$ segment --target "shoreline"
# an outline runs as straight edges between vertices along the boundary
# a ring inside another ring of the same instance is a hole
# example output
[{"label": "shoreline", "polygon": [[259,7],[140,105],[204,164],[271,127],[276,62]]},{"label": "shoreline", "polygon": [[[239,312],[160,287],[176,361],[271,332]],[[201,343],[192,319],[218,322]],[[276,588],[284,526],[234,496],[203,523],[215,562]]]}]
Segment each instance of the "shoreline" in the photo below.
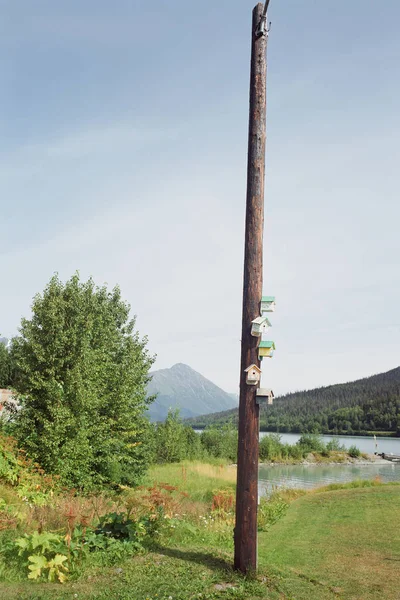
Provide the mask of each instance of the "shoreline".
[{"label": "shoreline", "polygon": [[279,461],[259,462],[259,466],[266,466],[270,467],[277,466],[341,466],[349,465],[362,466],[369,466],[375,464],[379,466],[385,465],[396,464],[389,460],[387,460],[373,454],[367,454],[366,457],[354,458],[347,456],[343,457],[341,460],[321,459],[317,454],[317,457],[313,454],[304,459],[297,461]]},{"label": "shoreline", "polygon": [[[323,437],[342,438],[356,437],[365,438],[373,438],[374,434],[377,438],[394,439],[399,439],[400,436],[395,432],[367,432],[359,433],[355,432],[349,433],[339,433],[326,432],[317,434],[315,435]],[[271,433],[281,435],[296,435],[300,436],[305,435],[309,435],[308,433],[292,432],[280,432],[260,429],[260,433]],[[198,428],[202,430],[204,428]]]}]

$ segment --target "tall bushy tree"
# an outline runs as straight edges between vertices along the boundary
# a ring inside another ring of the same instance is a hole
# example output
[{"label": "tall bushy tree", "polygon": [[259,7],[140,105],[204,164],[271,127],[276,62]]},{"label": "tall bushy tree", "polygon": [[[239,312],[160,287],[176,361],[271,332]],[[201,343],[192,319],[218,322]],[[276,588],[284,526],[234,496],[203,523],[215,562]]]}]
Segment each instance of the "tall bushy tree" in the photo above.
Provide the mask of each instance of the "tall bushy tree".
[{"label": "tall bushy tree", "polygon": [[60,474],[63,483],[87,489],[103,485],[119,483],[134,484],[145,470],[149,459],[148,442],[149,424],[144,414],[149,402],[146,398],[146,386],[149,370],[154,360],[146,349],[147,338],[140,339],[135,329],[135,319],[129,318],[130,306],[123,301],[118,286],[109,292],[106,287],[96,287],[92,279],[82,283],[76,273],[70,280],[63,284],[57,275],[53,276],[43,293],[34,297],[32,308],[32,319],[22,319],[19,336],[13,339],[12,354],[17,368],[15,386],[21,397],[22,408],[16,421],[16,435],[30,456],[39,462],[48,473]]},{"label": "tall bushy tree", "polygon": [[11,357],[6,345],[0,342],[0,388],[6,388],[12,384],[12,373],[13,369],[12,368]]},{"label": "tall bushy tree", "polygon": [[179,462],[185,459],[200,459],[203,454],[200,437],[191,427],[183,424],[180,417],[179,409],[170,409],[164,423],[159,423],[154,426],[155,434],[155,439],[154,458],[156,462],[163,463],[170,463]]}]

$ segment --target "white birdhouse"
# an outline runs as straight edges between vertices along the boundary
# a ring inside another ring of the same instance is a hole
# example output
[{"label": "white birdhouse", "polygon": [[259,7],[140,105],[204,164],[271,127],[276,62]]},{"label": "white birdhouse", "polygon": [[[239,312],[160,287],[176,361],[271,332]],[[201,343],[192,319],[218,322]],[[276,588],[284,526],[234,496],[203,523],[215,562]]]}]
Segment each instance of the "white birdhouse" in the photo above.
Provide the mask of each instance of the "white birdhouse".
[{"label": "white birdhouse", "polygon": [[265,312],[274,312],[275,310],[275,297],[273,296],[263,296],[261,300],[261,315]]},{"label": "white birdhouse", "polygon": [[261,370],[258,366],[253,364],[245,370],[246,374],[246,383],[249,385],[256,385],[260,382],[261,376]]},{"label": "white birdhouse", "polygon": [[269,327],[271,327],[271,323],[270,322],[266,316],[262,316],[253,320],[252,323],[251,335],[256,337],[260,337],[260,336],[268,331]]},{"label": "white birdhouse", "polygon": [[267,405],[271,405],[273,404],[274,394],[272,390],[270,389],[263,388],[259,388],[256,392],[257,400],[258,404],[261,401],[266,401]]}]

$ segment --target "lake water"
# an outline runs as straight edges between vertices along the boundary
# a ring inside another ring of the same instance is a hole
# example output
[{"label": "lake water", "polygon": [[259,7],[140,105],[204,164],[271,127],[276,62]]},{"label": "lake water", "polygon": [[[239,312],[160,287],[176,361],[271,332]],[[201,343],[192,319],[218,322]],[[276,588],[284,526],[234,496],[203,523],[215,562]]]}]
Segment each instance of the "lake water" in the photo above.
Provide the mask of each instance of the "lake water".
[{"label": "lake water", "polygon": [[[318,487],[332,483],[342,483],[360,479],[373,479],[378,476],[383,482],[400,481],[400,464],[389,463],[382,465],[378,464],[358,465],[328,465],[324,466],[316,465],[307,466],[303,465],[285,466],[274,466],[260,465],[259,472],[259,491],[260,495],[270,492],[273,488],[284,487],[307,489]],[[334,436],[339,440],[340,444],[347,448],[354,445],[362,452],[374,454],[375,446],[373,436]],[[400,454],[400,438],[377,438],[377,453],[387,453]],[[293,445],[299,440],[301,434],[281,434],[281,442]],[[333,436],[323,435],[322,440],[326,443],[333,439]],[[260,439],[269,433],[260,431]]]},{"label": "lake water", "polygon": [[260,465],[259,470],[259,492],[261,496],[272,489],[281,487],[307,489],[324,486],[333,483],[341,483],[353,481],[359,479],[373,479],[378,476],[383,482],[400,482],[400,464],[390,463],[386,464],[344,465],[300,465],[286,466],[280,465],[274,466]]},{"label": "lake water", "polygon": [[[324,466],[316,465],[307,466],[303,465],[285,466],[274,466],[260,465],[259,472],[259,491],[260,495],[264,494],[277,487],[284,487],[308,489],[334,483],[342,483],[360,479],[373,479],[378,476],[383,482],[400,481],[400,464],[388,463],[389,464],[345,465],[328,465]],[[373,436],[334,436],[339,440],[340,444],[348,448],[353,445],[357,446],[361,452],[374,454],[375,448]],[[377,438],[378,452],[400,454],[400,438]],[[300,434],[281,434],[281,442],[293,445],[300,439]],[[322,437],[325,443],[333,439],[333,436],[323,435]],[[260,439],[269,433],[260,431]]]},{"label": "lake water", "polygon": [[[318,487],[332,483],[342,483],[360,479],[373,479],[378,476],[383,482],[400,482],[400,464],[387,462],[387,464],[343,465],[295,465],[291,466],[279,465],[274,466],[260,465],[259,470],[259,492],[261,496],[275,488],[284,487],[307,489]],[[373,436],[334,436],[346,449],[353,445],[357,446],[361,452],[374,454],[375,448]],[[378,453],[387,453],[400,454],[400,438],[377,438]],[[282,443],[295,444],[301,438],[299,434],[286,434],[280,434]],[[333,439],[333,436],[323,435],[322,437],[325,443]],[[260,439],[269,433],[260,432]]]},{"label": "lake water", "polygon": [[[323,435],[321,437],[326,444],[334,438],[339,440],[340,444],[348,448],[351,446],[356,446],[361,452],[374,454],[375,448],[373,436],[337,436]],[[378,453],[386,452],[387,453],[400,454],[400,438],[377,437]],[[282,443],[287,443],[293,445],[298,441],[302,434],[283,433],[278,435],[280,435]],[[270,433],[268,432],[260,432],[260,439]]]}]

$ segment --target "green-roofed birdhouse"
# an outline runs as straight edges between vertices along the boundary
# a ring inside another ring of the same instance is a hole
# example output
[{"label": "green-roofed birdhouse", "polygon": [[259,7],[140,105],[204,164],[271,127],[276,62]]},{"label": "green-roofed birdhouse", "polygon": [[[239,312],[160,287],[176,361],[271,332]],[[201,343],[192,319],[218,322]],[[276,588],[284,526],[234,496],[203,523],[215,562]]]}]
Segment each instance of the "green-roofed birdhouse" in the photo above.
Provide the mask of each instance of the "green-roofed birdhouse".
[{"label": "green-roofed birdhouse", "polygon": [[274,312],[275,310],[275,297],[273,296],[263,296],[261,300],[261,314],[267,312]]},{"label": "green-roofed birdhouse", "polygon": [[261,359],[265,357],[272,358],[275,348],[275,343],[272,341],[261,341],[258,347],[259,359]]},{"label": "green-roofed birdhouse", "polygon": [[262,316],[257,318],[252,321],[251,335],[256,337],[260,337],[263,334],[271,327],[271,323],[270,322],[266,316]]}]

